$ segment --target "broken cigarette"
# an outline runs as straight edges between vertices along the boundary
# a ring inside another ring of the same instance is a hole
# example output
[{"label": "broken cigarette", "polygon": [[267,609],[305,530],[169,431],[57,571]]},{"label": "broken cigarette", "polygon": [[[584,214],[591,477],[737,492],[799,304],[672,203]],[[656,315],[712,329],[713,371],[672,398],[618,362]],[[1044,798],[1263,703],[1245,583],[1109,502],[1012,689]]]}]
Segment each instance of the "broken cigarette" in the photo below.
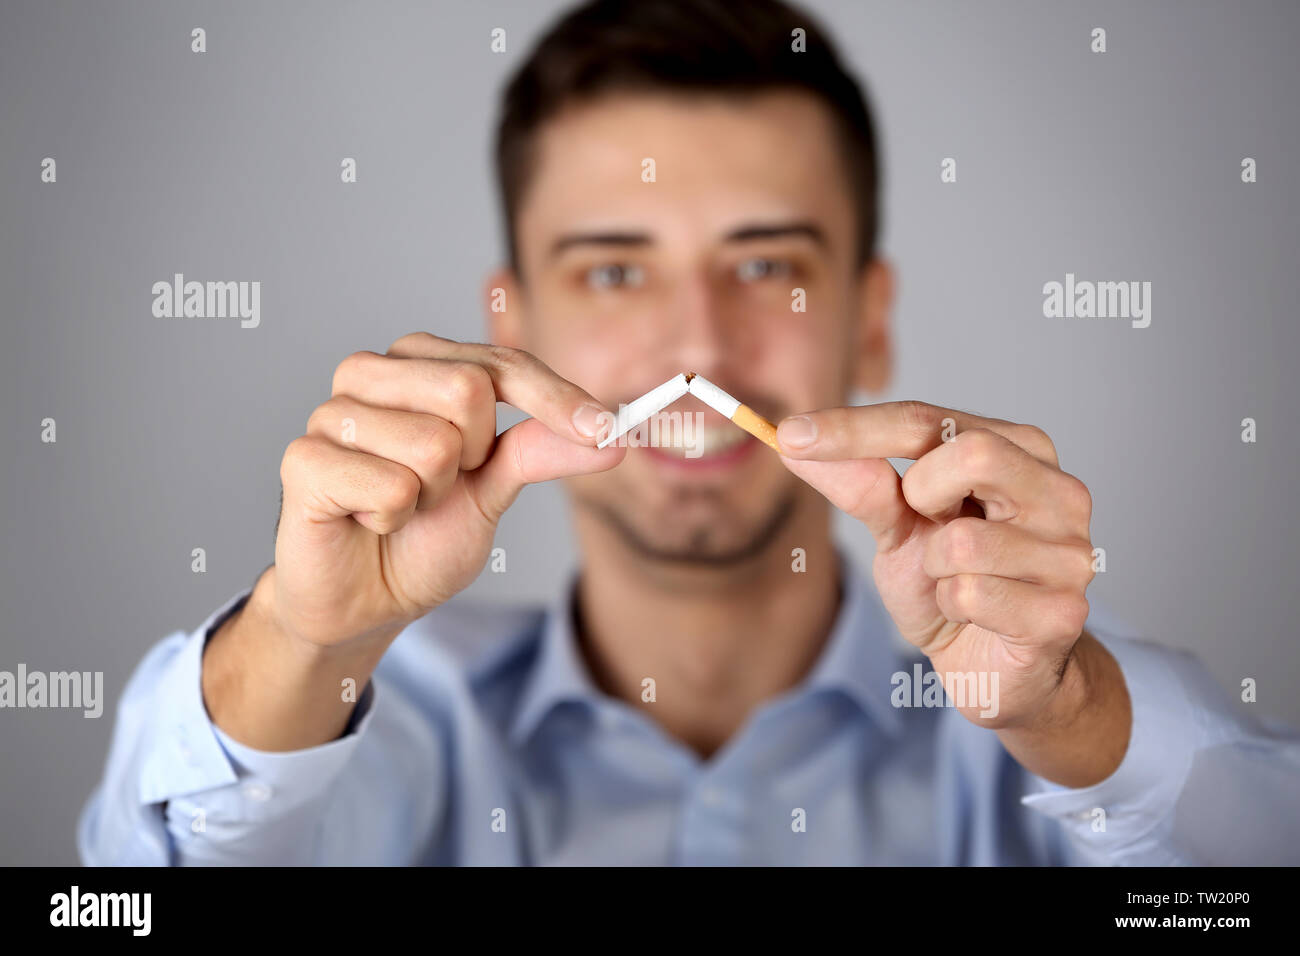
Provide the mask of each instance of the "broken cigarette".
[{"label": "broken cigarette", "polygon": [[603,448],[609,445],[635,427],[687,393],[689,389],[688,380],[684,374],[679,374],[672,379],[653,389],[620,409],[613,428],[607,436],[598,443],[597,448]]},{"label": "broken cigarette", "polygon": [[779,453],[781,451],[776,438],[776,427],[769,421],[708,380],[694,373],[684,373],[690,392],[702,401],[760,440]]},{"label": "broken cigarette", "polygon": [[603,448],[689,392],[749,433],[780,453],[774,425],[720,388],[701,376],[689,372],[680,374],[652,390],[621,409],[613,429],[596,447]]}]

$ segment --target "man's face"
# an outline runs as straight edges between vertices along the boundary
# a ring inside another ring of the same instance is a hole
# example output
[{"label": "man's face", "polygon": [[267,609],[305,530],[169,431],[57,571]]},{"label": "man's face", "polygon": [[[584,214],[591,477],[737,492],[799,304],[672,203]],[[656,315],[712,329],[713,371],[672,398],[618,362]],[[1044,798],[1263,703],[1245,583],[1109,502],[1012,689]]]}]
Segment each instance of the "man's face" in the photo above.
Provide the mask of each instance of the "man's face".
[{"label": "man's face", "polygon": [[[861,277],[854,263],[856,221],[829,111],[807,93],[775,92],[744,98],[619,94],[571,109],[545,125],[538,137],[537,164],[516,221],[522,285],[514,287],[517,326],[505,335],[614,409],[681,372],[701,374],[773,422],[799,411],[844,404],[859,353]],[[612,529],[639,554],[668,560],[725,563],[760,550],[812,496],[767,447],[688,394],[665,411],[702,415],[696,448],[630,447],[625,461],[610,471],[567,481],[578,508]]]}]

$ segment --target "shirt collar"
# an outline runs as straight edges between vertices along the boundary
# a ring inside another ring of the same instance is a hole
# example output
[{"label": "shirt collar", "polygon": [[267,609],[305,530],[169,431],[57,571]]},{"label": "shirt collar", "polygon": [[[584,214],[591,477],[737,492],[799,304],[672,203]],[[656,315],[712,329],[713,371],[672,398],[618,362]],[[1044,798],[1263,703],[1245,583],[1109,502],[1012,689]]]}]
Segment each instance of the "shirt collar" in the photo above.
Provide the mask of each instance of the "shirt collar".
[{"label": "shirt collar", "polygon": [[[894,644],[893,625],[874,592],[852,559],[839,547],[836,551],[843,591],[841,603],[829,637],[810,673],[787,694],[795,696],[826,690],[838,690],[853,700],[890,736],[902,732],[902,718],[890,703],[891,677],[902,668],[902,659]],[[517,745],[527,740],[553,708],[564,702],[576,702],[596,708],[609,697],[595,685],[579,649],[573,624],[573,612],[577,573],[571,571],[558,597],[547,608],[540,632],[537,656],[526,680],[510,731],[510,739]]]},{"label": "shirt collar", "polygon": [[573,610],[578,574],[571,571],[559,595],[547,608],[542,624],[537,655],[526,679],[510,733],[511,741],[519,745],[527,738],[554,707],[563,702],[572,701],[594,705],[604,694],[595,684],[579,650],[573,624]]},{"label": "shirt collar", "polygon": [[903,660],[897,645],[901,640],[873,588],[854,561],[842,549],[836,548],[843,591],[840,608],[828,639],[812,669],[801,684],[792,689],[793,694],[829,689],[839,690],[856,702],[879,726],[881,730],[892,736],[900,734],[903,729],[902,717],[890,701],[893,675],[902,669]]}]

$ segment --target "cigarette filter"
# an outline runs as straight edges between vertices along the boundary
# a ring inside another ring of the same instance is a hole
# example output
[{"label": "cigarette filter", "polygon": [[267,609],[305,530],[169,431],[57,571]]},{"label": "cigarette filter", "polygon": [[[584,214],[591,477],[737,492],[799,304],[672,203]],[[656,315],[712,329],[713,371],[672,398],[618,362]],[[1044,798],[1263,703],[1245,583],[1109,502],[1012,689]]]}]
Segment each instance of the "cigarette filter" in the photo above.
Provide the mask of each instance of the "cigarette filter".
[{"label": "cigarette filter", "polygon": [[705,378],[694,373],[684,373],[690,393],[778,452],[782,452],[776,438],[776,428],[772,423]]}]

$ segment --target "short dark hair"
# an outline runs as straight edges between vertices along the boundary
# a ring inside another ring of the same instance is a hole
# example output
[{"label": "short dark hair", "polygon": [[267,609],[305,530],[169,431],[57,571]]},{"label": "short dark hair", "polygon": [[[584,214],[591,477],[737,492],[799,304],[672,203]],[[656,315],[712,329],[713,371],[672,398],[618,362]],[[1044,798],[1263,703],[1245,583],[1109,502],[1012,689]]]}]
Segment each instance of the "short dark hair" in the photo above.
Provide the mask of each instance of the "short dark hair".
[{"label": "short dark hair", "polygon": [[[857,214],[856,262],[860,268],[874,253],[879,220],[877,198],[880,175],[873,122],[863,89],[843,65],[827,34],[809,14],[780,0],[591,0],[564,16],[546,33],[506,86],[494,146],[509,266],[520,273],[516,231],[518,211],[535,166],[535,138],[540,126],[564,107],[614,91],[690,91],[745,94],[788,87],[812,93],[831,109]],[[795,29],[803,30],[804,52],[794,51]]]}]

